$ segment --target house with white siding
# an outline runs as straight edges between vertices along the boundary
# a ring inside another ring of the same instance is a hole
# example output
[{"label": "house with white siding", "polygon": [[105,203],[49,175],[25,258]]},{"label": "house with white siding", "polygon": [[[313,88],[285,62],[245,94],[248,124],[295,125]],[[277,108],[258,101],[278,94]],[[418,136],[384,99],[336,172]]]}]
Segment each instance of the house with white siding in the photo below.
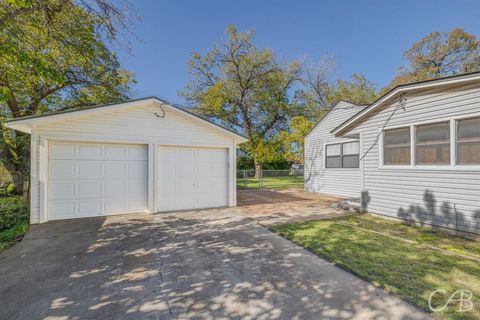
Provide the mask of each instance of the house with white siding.
[{"label": "house with white siding", "polygon": [[364,107],[340,101],[305,138],[305,187],[306,191],[319,192],[346,197],[361,198],[367,212],[407,220],[412,222],[471,233],[480,234],[480,73],[472,73],[397,86],[368,106]]}]

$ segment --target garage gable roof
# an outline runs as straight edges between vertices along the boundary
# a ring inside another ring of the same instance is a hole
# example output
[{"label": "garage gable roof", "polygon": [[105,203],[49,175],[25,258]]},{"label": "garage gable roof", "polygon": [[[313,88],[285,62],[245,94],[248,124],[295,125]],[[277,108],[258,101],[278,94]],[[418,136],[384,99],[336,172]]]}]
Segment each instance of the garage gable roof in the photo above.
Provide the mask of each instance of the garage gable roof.
[{"label": "garage gable roof", "polygon": [[410,91],[417,90],[421,90],[439,87],[447,85],[452,85],[468,83],[480,81],[480,72],[473,72],[471,73],[467,73],[436,79],[416,82],[399,85],[395,87],[379,98],[367,107],[348,119],[330,132],[336,135],[341,135],[349,131],[361,123],[373,112],[385,106],[400,94]]},{"label": "garage gable roof", "polygon": [[148,102],[155,103],[162,107],[166,107],[180,112],[187,116],[210,126],[215,129],[220,131],[224,134],[227,134],[233,136],[243,142],[248,141],[248,138],[230,129],[201,117],[198,115],[177,105],[170,103],[157,97],[145,97],[147,98],[142,98],[124,101],[125,102],[107,104],[84,107],[80,109],[65,110],[47,114],[22,117],[10,120],[4,123],[6,127],[31,134],[31,126],[37,124],[47,121],[53,121],[74,118],[78,116],[99,111],[103,111],[113,109],[132,107],[143,105]]}]

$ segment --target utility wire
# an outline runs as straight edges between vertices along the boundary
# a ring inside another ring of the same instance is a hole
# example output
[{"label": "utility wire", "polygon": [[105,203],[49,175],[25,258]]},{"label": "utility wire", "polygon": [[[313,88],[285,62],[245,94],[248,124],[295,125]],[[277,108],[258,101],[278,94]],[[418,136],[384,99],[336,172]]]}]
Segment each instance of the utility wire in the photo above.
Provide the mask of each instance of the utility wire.
[{"label": "utility wire", "polygon": [[378,134],[377,135],[375,141],[363,155],[359,160],[363,160],[366,156],[378,143],[378,142],[386,127],[394,115],[400,108],[406,111],[405,104],[406,106],[406,94],[402,93],[399,98],[398,104],[397,105],[389,116],[386,120],[382,128]]}]

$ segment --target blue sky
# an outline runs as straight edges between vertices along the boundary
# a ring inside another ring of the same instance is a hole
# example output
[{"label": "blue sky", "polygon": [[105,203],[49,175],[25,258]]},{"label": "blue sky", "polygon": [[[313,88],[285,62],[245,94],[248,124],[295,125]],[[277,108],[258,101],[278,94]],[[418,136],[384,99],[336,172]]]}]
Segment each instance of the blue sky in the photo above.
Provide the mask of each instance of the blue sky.
[{"label": "blue sky", "polygon": [[256,29],[256,45],[273,49],[282,60],[300,59],[314,61],[323,55],[329,55],[336,59],[340,77],[347,78],[353,73],[363,74],[378,87],[382,87],[390,81],[404,62],[401,54],[415,42],[432,31],[448,31],[459,26],[480,38],[480,0],[414,0],[390,1],[370,0],[334,1],[232,0],[187,0],[136,0],[131,2],[142,21],[135,24],[132,30],[139,40],[132,39],[133,50],[131,54],[121,49],[119,56],[123,67],[135,73],[137,81],[135,88],[135,98],[154,95],[175,103],[184,103],[176,93],[183,88],[188,80],[186,63],[193,52],[205,53],[222,38],[226,27],[231,24],[236,24],[239,30]]}]

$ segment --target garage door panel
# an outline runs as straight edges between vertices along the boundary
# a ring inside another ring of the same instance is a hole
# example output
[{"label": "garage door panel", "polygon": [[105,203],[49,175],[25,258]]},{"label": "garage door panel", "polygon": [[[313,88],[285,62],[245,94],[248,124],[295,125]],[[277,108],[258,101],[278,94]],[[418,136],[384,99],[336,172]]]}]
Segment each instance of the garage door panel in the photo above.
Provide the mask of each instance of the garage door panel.
[{"label": "garage door panel", "polygon": [[142,197],[138,197],[140,198],[128,198],[127,201],[127,210],[130,212],[137,212],[144,211],[145,209],[145,199]]},{"label": "garage door panel", "polygon": [[50,142],[49,147],[48,220],[137,212],[143,212],[147,210],[147,183],[148,179],[147,160],[147,149],[145,145],[128,145],[114,144]]},{"label": "garage door panel", "polygon": [[52,160],[50,161],[49,170],[49,176],[55,176],[57,180],[58,179],[70,179],[75,178],[76,174],[76,167],[74,163],[62,161],[63,160]]},{"label": "garage door panel", "polygon": [[108,162],[104,162],[103,165],[103,176],[106,178],[116,179],[123,178],[127,177],[127,165],[124,163],[119,161],[113,162],[114,161],[110,161]]},{"label": "garage door panel", "polygon": [[109,182],[106,182],[103,184],[104,188],[102,196],[110,197],[115,196],[121,196],[126,194],[127,192],[127,182],[125,181],[113,181]]},{"label": "garage door panel", "polygon": [[159,150],[158,155],[159,164],[160,163],[169,163],[167,162],[174,163],[176,160],[176,149],[164,147],[163,147]]},{"label": "garage door panel", "polygon": [[102,188],[102,182],[96,181],[79,181],[78,184],[78,194],[77,192],[78,197],[82,198],[88,196],[96,197],[100,197],[103,195],[101,194]]},{"label": "garage door panel", "polygon": [[100,144],[78,144],[77,147],[77,154],[76,159],[91,160],[95,160],[102,159],[102,145]]},{"label": "garage door panel", "polygon": [[130,195],[134,196],[135,195],[144,195],[147,193],[148,189],[146,185],[145,184],[143,179],[139,179],[137,180],[127,180],[126,183],[126,192]]},{"label": "garage door panel", "polygon": [[186,149],[177,149],[177,159],[175,160],[181,160],[187,162],[194,162],[195,160],[195,150],[193,149],[188,149],[184,148]]},{"label": "garage door panel", "polygon": [[84,179],[97,178],[101,175],[102,171],[102,167],[101,162],[77,162],[76,166],[78,167],[77,172],[78,172],[76,176],[78,179]]},{"label": "garage door panel", "polygon": [[158,173],[157,190],[159,211],[167,211],[213,207],[227,206],[228,202],[228,184],[227,149],[197,148],[184,148],[160,147],[158,151]]},{"label": "garage door panel", "polygon": [[75,145],[73,144],[59,143],[53,143],[55,144],[50,144],[49,149],[49,158],[52,159],[73,159],[75,156]]},{"label": "garage door panel", "polygon": [[49,216],[51,212],[55,213],[55,218],[58,219],[71,218],[71,217],[76,215],[76,204],[72,201],[67,201],[65,202],[53,202],[55,203],[50,202],[48,206],[48,210],[49,214]]},{"label": "garage door panel", "polygon": [[126,156],[127,151],[126,147],[122,145],[106,145],[104,149],[104,159],[106,160],[121,161],[127,159],[127,154]]},{"label": "garage door panel", "polygon": [[131,146],[126,146],[127,150],[127,156],[126,160],[145,161],[147,160],[147,156],[146,149],[144,146],[137,146],[129,145]]},{"label": "garage door panel", "polygon": [[145,169],[145,163],[143,162],[129,162],[126,164],[127,170],[127,177],[130,178],[139,178],[143,179],[147,178],[147,172]]},{"label": "garage door panel", "polygon": [[195,162],[191,161],[181,160],[182,161],[177,164],[176,172],[177,170],[177,176],[180,177],[190,178],[190,177],[194,176],[195,172],[194,169]]},{"label": "garage door panel", "polygon": [[75,183],[71,182],[54,182],[56,183],[51,183],[48,190],[48,195],[49,199],[53,200],[58,199],[73,198],[75,195]]},{"label": "garage door panel", "polygon": [[176,188],[175,193],[183,194],[187,194],[192,193],[195,191],[195,187],[192,181],[191,177],[183,178],[184,177],[180,177],[174,180],[173,181],[174,185],[176,185]]},{"label": "garage door panel", "polygon": [[227,168],[226,168],[225,164],[217,164],[219,165],[214,165],[210,166],[210,168],[211,176],[214,177],[224,178],[225,172]]},{"label": "garage door panel", "polygon": [[159,171],[158,176],[161,179],[174,179],[176,175],[176,167],[175,163],[169,163],[160,161],[158,162],[162,164],[162,170]]},{"label": "garage door panel", "polygon": [[159,183],[158,186],[158,193],[162,195],[172,195],[176,194],[177,187],[175,182],[175,178],[162,178],[159,180],[163,182],[161,183]]},{"label": "garage door panel", "polygon": [[113,199],[106,199],[104,202],[104,212],[107,214],[112,214],[116,212],[120,212],[127,211],[127,206],[126,204],[127,200],[122,198],[115,198]]},{"label": "garage door panel", "polygon": [[81,200],[77,201],[78,210],[78,214],[81,216],[93,216],[98,215],[98,212],[101,212],[101,200],[99,199],[95,199],[91,200]]}]

